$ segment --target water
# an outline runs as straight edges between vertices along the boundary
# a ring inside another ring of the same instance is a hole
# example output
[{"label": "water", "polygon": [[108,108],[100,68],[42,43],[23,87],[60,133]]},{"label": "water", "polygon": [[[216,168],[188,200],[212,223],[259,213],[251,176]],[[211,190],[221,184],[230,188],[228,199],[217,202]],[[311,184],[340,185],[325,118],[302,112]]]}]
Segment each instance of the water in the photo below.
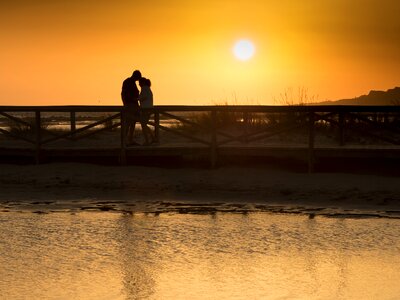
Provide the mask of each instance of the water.
[{"label": "water", "polygon": [[400,287],[398,283],[400,260],[400,220],[382,219],[355,219],[318,217],[309,220],[306,216],[263,213],[238,214],[220,213],[214,215],[172,214],[149,215],[139,214],[133,216],[107,212],[60,213],[42,214],[9,212],[0,214],[0,299],[396,299],[400,294]]}]

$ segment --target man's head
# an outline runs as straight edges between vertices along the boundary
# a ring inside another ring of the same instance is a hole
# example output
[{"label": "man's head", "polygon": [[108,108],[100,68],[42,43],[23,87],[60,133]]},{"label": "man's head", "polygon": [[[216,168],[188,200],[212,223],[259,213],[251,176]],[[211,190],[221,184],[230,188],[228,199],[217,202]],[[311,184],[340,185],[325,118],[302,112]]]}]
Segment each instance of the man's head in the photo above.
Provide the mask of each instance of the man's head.
[{"label": "man's head", "polygon": [[135,81],[140,79],[142,76],[140,71],[139,70],[135,70],[132,75],[131,78],[135,80]]}]

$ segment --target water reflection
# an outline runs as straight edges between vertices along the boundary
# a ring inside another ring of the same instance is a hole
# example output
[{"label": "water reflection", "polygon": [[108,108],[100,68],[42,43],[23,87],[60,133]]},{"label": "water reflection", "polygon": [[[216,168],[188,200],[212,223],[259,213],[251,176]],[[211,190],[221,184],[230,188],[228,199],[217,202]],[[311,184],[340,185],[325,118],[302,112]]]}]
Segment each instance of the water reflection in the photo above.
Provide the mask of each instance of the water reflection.
[{"label": "water reflection", "polygon": [[120,265],[122,275],[123,293],[126,297],[126,299],[148,299],[154,292],[154,286],[155,284],[152,266],[146,266],[146,262],[151,263],[154,252],[150,244],[151,240],[148,235],[148,231],[145,223],[139,221],[137,225],[141,227],[141,231],[134,231],[135,225],[133,224],[136,220],[131,217],[124,216],[117,220],[116,235],[118,246],[118,256],[117,260]]},{"label": "water reflection", "polygon": [[309,219],[303,216],[269,214],[265,213],[243,215],[237,214],[197,215],[176,214],[155,216],[138,215],[132,216],[109,213],[83,213],[72,215],[65,213],[42,215],[27,213],[0,213],[0,298],[11,299],[48,299],[278,299],[286,298],[315,299],[396,298],[400,291],[397,281],[400,258],[400,220],[378,219],[335,219],[321,218]]}]

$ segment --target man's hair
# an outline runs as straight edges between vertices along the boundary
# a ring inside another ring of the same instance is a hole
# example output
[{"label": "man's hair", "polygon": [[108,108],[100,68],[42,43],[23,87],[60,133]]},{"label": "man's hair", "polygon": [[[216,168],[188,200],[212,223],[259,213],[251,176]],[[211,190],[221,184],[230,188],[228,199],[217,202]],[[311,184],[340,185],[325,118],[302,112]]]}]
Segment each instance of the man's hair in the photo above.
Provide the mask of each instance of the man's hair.
[{"label": "man's hair", "polygon": [[142,76],[140,71],[139,70],[135,70],[132,74],[132,78],[140,79]]}]

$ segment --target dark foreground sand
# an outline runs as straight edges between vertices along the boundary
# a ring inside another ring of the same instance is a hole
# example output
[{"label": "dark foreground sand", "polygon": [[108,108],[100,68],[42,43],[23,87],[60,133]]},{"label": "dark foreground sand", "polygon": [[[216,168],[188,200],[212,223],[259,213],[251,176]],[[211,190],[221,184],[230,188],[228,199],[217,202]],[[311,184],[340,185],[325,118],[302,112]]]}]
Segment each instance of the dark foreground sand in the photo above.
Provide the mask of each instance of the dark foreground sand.
[{"label": "dark foreground sand", "polygon": [[146,212],[159,214],[167,212],[188,213],[213,213],[221,211],[244,213],[262,211],[285,213],[302,213],[312,216],[316,215],[357,217],[389,217],[400,218],[400,178],[360,174],[320,173],[310,174],[265,168],[226,167],[214,170],[187,168],[171,169],[131,166],[125,167],[70,163],[56,163],[41,165],[0,165],[0,211],[30,211],[40,213],[60,211],[74,212],[86,210],[103,211],[113,211],[125,213]]}]

